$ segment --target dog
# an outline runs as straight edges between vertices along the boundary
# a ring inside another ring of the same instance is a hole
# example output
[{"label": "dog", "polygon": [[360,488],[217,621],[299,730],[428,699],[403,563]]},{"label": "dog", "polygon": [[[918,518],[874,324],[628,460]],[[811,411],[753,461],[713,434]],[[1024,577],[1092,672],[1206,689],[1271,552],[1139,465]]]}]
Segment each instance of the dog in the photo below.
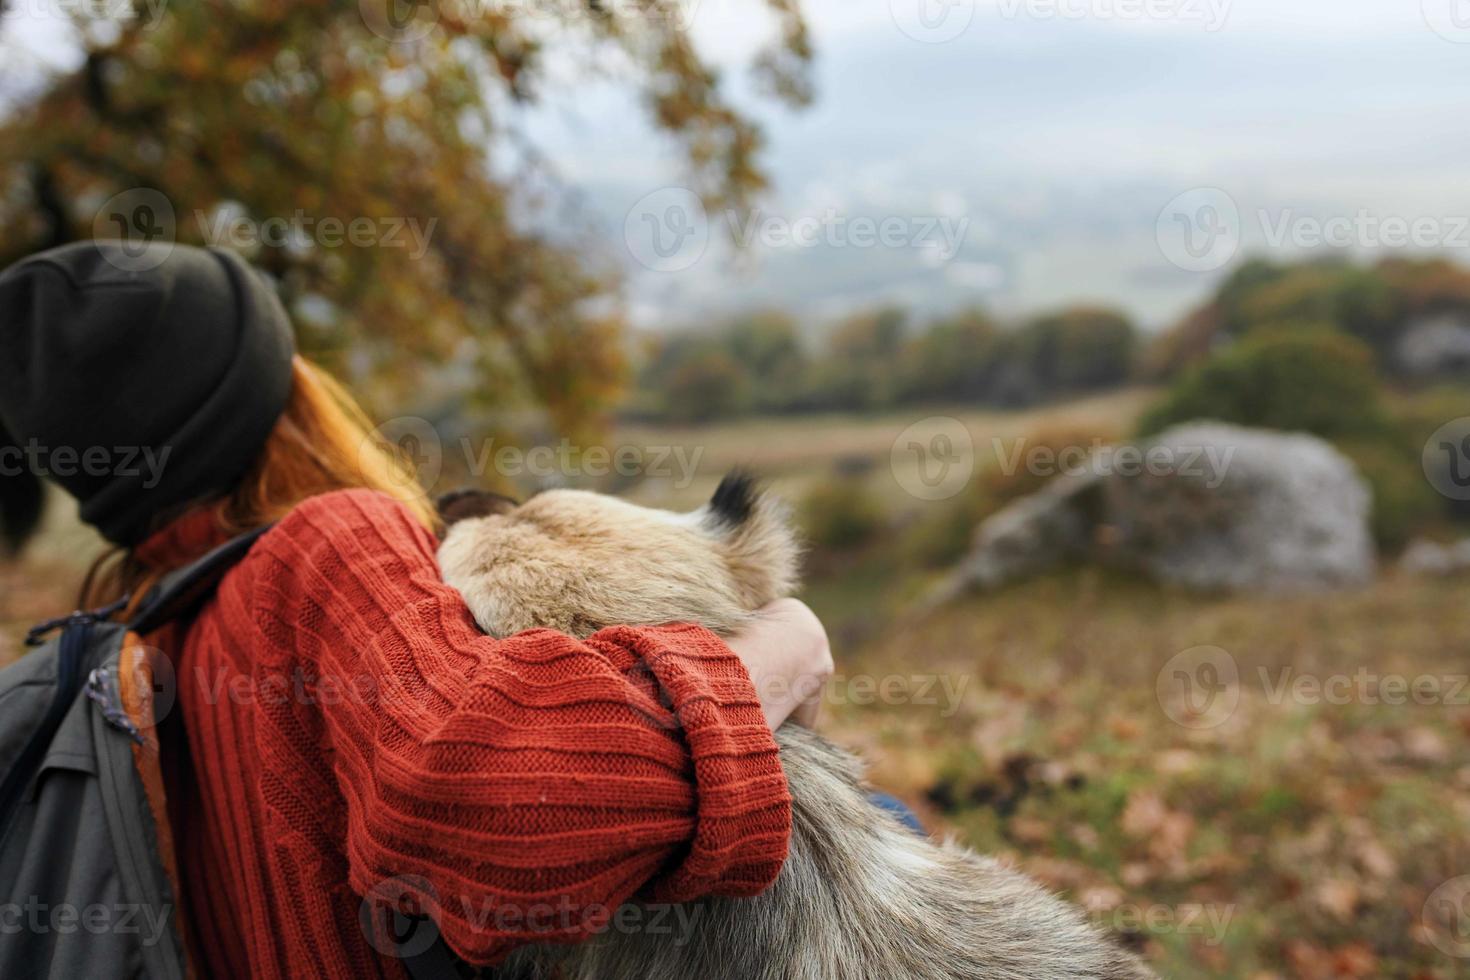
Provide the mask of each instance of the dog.
[{"label": "dog", "polygon": [[[607,931],[575,946],[535,945],[513,952],[496,975],[510,980],[1090,980],[1146,980],[1155,976],[1140,960],[1090,925],[1082,913],[1017,871],[950,842],[939,843],[920,837],[870,800],[859,761],[806,728],[787,723],[775,733],[794,808],[788,859],[774,884],[756,898],[704,900],[679,943],[665,936]],[[743,474],[723,480],[707,505],[687,514],[654,510],[593,492],[563,489],[545,491],[522,503],[493,494],[462,492],[440,502],[448,527],[438,554],[444,580],[462,594],[482,630],[500,638],[539,626],[585,638],[605,626],[696,622],[723,636],[737,632],[764,605],[795,590],[800,549],[787,509]]]}]

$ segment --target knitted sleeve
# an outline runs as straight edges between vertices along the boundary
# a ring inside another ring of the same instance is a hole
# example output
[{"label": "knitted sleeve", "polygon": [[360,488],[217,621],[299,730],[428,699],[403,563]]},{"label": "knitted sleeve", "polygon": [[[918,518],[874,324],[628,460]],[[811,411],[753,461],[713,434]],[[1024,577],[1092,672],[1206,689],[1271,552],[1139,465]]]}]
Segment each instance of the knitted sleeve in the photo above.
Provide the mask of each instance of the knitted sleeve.
[{"label": "knitted sleeve", "polygon": [[474,964],[492,963],[525,942],[574,941],[605,925],[610,912],[635,893],[677,903],[706,895],[747,896],[771,884],[785,857],[790,830],[790,800],[772,736],[744,666],[720,639],[700,626],[611,627],[583,642],[546,629],[499,640],[480,634],[461,598],[438,578],[434,539],[395,500],[367,490],[325,494],[300,505],[258,544],[252,613],[275,668],[303,672],[317,689],[328,683],[352,696],[320,697],[319,716],[282,719],[328,751],[347,813],[344,847],[352,888],[364,896],[390,879],[412,883],[452,950]]}]

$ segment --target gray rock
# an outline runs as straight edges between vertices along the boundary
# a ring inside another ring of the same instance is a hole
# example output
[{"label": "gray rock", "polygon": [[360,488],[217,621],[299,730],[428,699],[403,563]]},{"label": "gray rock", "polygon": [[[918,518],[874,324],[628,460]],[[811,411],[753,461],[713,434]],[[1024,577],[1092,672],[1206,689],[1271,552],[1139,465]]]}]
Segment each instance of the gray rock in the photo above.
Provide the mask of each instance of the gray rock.
[{"label": "gray rock", "polygon": [[1439,316],[1419,319],[1407,325],[1394,348],[1394,359],[1401,370],[1410,375],[1421,378],[1456,376],[1470,376],[1470,324],[1455,316]]},{"label": "gray rock", "polygon": [[1470,571],[1470,537],[1455,543],[1442,544],[1424,539],[1415,540],[1405,550],[1399,561],[1399,571],[1410,575],[1445,576]]},{"label": "gray rock", "polygon": [[959,569],[967,583],[989,588],[1031,574],[1086,552],[1092,539],[1095,522],[1089,516],[1088,499],[1095,499],[1102,479],[1092,473],[1059,476],[1040,491],[1016,501],[984,521],[976,530],[972,550]]},{"label": "gray rock", "polygon": [[1352,463],[1323,440],[1306,434],[1286,434],[1213,423],[1192,423],[1171,429],[1145,444],[1095,452],[1080,471],[1059,476],[1039,492],[1011,504],[982,523],[947,592],[963,587],[991,588],[1077,556],[1144,571],[1161,582],[1199,589],[1295,591],[1335,588],[1365,583],[1374,576],[1375,554],[1369,527],[1372,494]]}]

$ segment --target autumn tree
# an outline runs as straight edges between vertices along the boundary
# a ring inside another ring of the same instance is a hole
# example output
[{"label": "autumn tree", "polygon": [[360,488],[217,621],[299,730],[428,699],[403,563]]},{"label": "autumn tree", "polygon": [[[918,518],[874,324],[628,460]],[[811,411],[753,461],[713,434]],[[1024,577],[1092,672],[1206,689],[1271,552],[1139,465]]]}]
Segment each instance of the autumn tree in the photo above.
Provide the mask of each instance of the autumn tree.
[{"label": "autumn tree", "polygon": [[[623,333],[616,301],[617,271],[537,229],[547,172],[532,148],[519,145],[514,168],[497,153],[516,142],[515,114],[543,97],[556,78],[610,77],[639,90],[655,127],[681,148],[691,185],[712,208],[739,205],[762,187],[761,134],[726,98],[720,77],[694,50],[686,21],[693,8],[680,0],[435,0],[410,4],[393,0],[108,0],[66,5],[73,66],[28,78],[11,63],[0,74],[0,266],[38,249],[92,237],[164,238],[236,246],[277,278],[307,352],[343,373],[379,408],[410,403],[458,378],[484,408],[533,407],[561,432],[578,432],[611,403],[623,377]],[[807,98],[808,39],[795,0],[764,0],[774,25],[772,40],[751,66],[773,96],[796,104]],[[16,18],[0,21],[0,35],[13,49]]]}]

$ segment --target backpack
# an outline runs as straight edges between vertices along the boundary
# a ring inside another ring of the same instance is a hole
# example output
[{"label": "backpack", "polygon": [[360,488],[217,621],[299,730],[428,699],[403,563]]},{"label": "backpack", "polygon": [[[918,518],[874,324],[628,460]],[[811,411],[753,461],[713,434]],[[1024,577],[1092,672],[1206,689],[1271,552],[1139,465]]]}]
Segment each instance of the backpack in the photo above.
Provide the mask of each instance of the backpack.
[{"label": "backpack", "polygon": [[192,974],[179,914],[172,837],[159,831],[166,819],[155,719],[172,705],[171,664],[140,639],[157,628],[190,615],[267,528],[260,528],[233,540],[161,580],[127,623],[109,621],[129,604],[127,597],[105,608],[70,615],[35,627],[26,643],[40,648],[0,672],[0,875],[0,978],[179,980]]}]

